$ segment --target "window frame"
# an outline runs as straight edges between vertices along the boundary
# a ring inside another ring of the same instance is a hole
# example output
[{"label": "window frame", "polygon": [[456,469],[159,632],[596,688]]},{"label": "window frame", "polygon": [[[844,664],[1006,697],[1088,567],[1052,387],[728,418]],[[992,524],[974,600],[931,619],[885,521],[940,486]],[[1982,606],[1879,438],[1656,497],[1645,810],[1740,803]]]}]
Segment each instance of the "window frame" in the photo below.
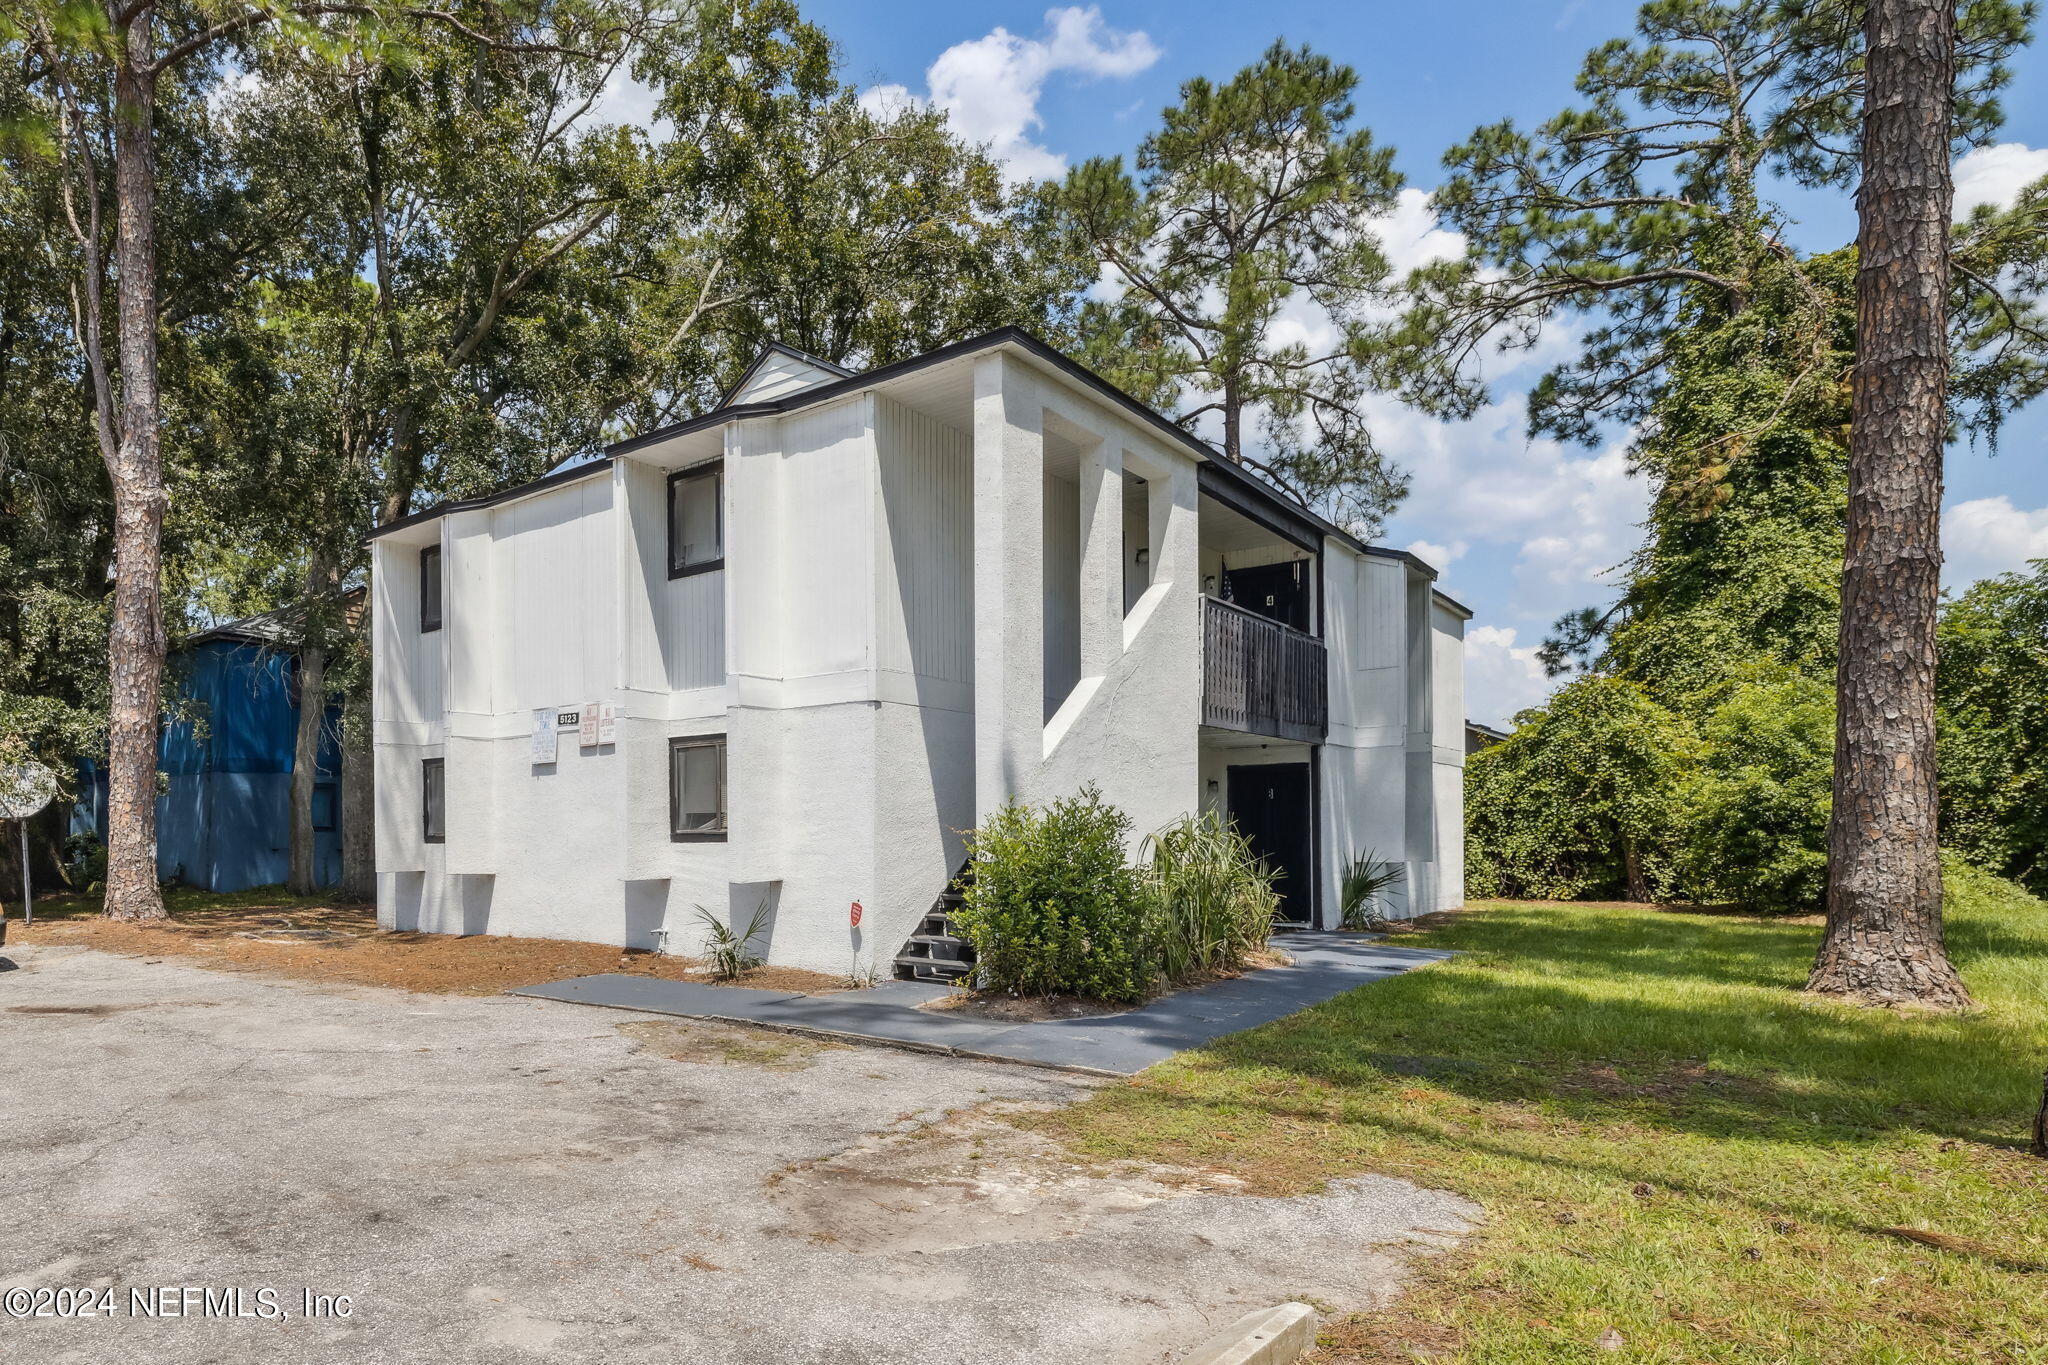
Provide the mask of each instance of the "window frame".
[{"label": "window frame", "polygon": [[[718,842],[727,840],[730,821],[727,761],[727,735],[722,733],[671,736],[668,746],[668,769],[670,836],[672,842]],[[717,752],[717,793],[719,824],[714,828],[681,828],[682,794],[678,758],[680,752],[692,748],[715,748]]]},{"label": "window frame", "polygon": [[[445,582],[442,570],[442,547],[438,544],[422,547],[419,553],[419,629],[421,634],[436,632],[443,627],[445,616]],[[432,590],[431,601],[429,594],[430,585]]]},{"label": "window frame", "polygon": [[[666,525],[668,576],[671,580],[724,569],[723,473],[724,462],[721,458],[672,472],[667,478]],[[679,547],[676,532],[677,499],[681,485],[706,479],[712,480],[715,526],[719,552],[716,557],[690,564],[678,563]]]},{"label": "window frame", "polygon": [[[445,757],[430,757],[421,759],[422,791],[422,840],[428,844],[444,844],[446,839],[446,806]],[[441,801],[441,827],[438,833],[434,831],[433,788],[439,785]]]}]

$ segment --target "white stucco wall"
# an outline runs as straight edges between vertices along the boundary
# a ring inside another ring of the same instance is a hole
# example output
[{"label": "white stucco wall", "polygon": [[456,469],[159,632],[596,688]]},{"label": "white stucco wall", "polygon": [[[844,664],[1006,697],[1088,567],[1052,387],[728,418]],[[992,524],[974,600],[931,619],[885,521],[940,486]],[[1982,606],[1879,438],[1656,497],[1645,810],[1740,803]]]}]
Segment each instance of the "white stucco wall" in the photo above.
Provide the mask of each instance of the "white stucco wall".
[{"label": "white stucco wall", "polygon": [[[1305,745],[1211,751],[1200,742],[1202,553],[1195,457],[1029,356],[993,349],[916,389],[917,404],[874,390],[744,420],[634,453],[583,479],[401,529],[372,547],[381,919],[396,927],[579,939],[695,951],[703,938],[694,907],[742,920],[764,899],[776,910],[766,944],[771,960],[832,973],[887,964],[961,861],[963,831],[1005,799],[1047,800],[1091,782],[1134,819],[1134,840],[1197,806],[1226,763],[1302,760]],[[1443,904],[1460,883],[1449,831],[1460,802],[1461,622],[1430,620],[1428,585],[1397,560],[1362,556],[1333,541],[1325,554],[1325,621],[1331,660],[1331,733],[1322,751],[1318,872],[1329,913],[1343,862],[1367,849],[1410,862],[1419,905]],[[667,574],[667,475],[715,459],[725,472],[725,568],[671,580]],[[726,737],[730,830],[724,842],[669,839],[668,741],[715,733]],[[535,706],[617,705],[617,742],[589,748],[565,734],[554,763],[533,763],[528,747]],[[418,632],[417,549],[440,544],[447,580],[442,631]],[[420,838],[419,761],[447,760],[447,843]],[[1047,477],[1046,443],[1058,443],[1059,474]]]},{"label": "white stucco wall", "polygon": [[[1199,791],[1200,628],[1195,461],[1034,368],[1001,352],[980,358],[975,366],[976,808],[979,817],[1010,799],[1038,802],[1069,795],[1090,781],[1134,820],[1134,840],[1194,807]],[[1079,678],[1047,719],[1044,564],[1048,543],[1065,539],[1046,530],[1047,517],[1068,515],[1064,503],[1047,510],[1044,452],[1049,427],[1060,441],[1081,451],[1075,497]],[[1123,470],[1127,465],[1147,480],[1152,586],[1125,612]]]}]

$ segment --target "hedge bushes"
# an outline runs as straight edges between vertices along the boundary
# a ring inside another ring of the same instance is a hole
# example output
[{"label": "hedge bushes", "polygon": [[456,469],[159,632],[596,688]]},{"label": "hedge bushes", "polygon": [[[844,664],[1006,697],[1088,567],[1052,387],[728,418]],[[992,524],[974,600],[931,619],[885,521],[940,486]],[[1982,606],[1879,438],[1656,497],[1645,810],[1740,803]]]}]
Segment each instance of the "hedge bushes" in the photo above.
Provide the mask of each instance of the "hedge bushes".
[{"label": "hedge bushes", "polygon": [[971,870],[955,925],[977,952],[976,985],[1012,995],[1071,994],[1119,1002],[1139,1001],[1159,984],[1237,967],[1264,942],[1277,902],[1267,874],[1255,862],[1246,841],[1212,814],[1191,816],[1147,838],[1145,867],[1132,867],[1124,857],[1132,822],[1091,787],[1038,808],[1011,803],[996,812],[970,835]]}]

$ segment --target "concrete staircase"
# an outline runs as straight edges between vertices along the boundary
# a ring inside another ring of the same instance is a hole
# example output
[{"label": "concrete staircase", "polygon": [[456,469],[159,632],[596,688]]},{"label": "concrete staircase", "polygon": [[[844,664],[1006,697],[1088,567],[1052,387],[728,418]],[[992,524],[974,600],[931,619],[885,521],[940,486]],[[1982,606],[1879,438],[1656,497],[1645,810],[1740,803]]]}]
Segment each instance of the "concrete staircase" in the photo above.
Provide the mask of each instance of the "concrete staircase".
[{"label": "concrete staircase", "polygon": [[895,979],[950,983],[971,975],[975,962],[974,950],[966,940],[955,933],[952,916],[964,899],[958,888],[971,874],[965,870],[939,896],[892,962]]}]

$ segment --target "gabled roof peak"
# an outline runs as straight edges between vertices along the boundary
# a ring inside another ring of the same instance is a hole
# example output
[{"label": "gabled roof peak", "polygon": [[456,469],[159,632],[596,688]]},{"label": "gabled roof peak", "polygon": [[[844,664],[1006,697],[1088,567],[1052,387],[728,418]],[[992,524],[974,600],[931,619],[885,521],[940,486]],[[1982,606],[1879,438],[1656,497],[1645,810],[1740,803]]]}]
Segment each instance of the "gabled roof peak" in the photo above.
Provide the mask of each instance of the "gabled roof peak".
[{"label": "gabled roof peak", "polygon": [[720,400],[719,409],[749,402],[772,401],[820,384],[851,377],[854,371],[778,341],[769,341],[739,380]]}]

